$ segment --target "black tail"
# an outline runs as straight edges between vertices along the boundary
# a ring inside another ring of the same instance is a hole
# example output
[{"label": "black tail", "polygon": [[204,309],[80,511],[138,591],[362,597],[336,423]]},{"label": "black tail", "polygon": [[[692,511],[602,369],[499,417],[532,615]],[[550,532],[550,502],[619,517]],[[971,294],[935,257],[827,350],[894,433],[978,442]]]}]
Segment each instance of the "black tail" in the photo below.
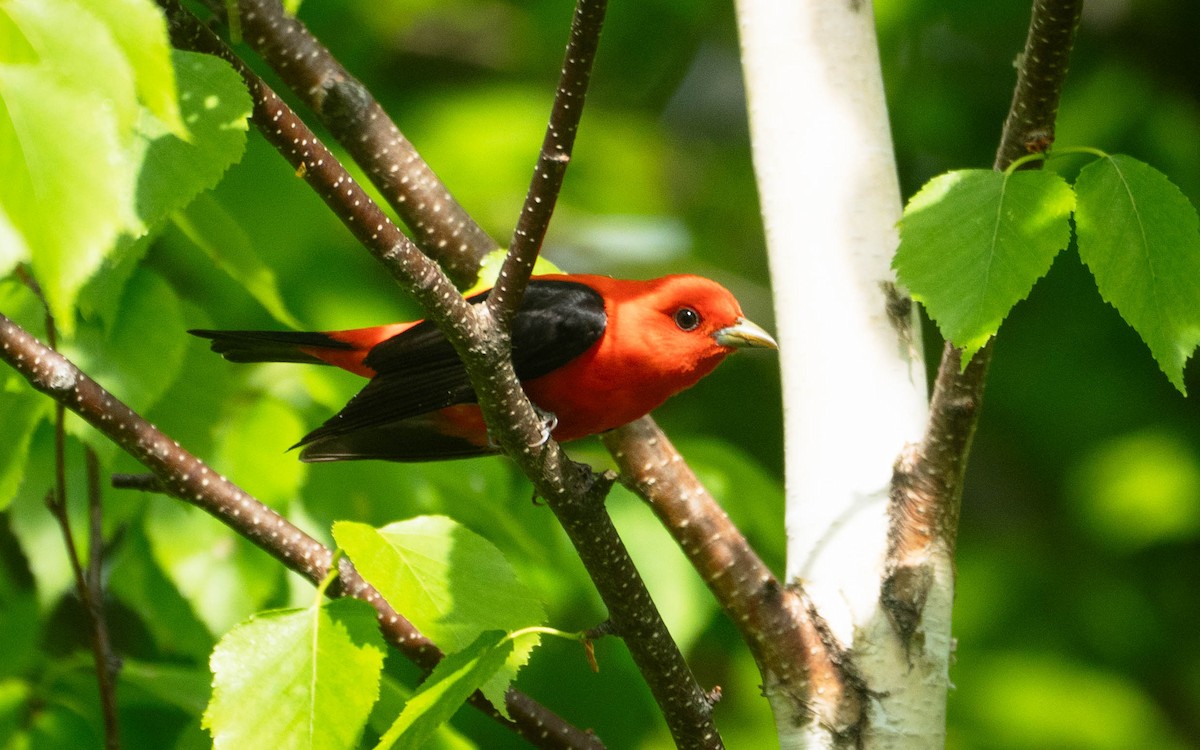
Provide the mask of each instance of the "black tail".
[{"label": "black tail", "polygon": [[270,331],[231,331],[195,329],[187,331],[193,335],[212,340],[211,349],[231,362],[285,362],[327,364],[318,358],[301,350],[302,347],[344,350],[354,349],[352,345],[334,339],[324,333],[314,332]]}]

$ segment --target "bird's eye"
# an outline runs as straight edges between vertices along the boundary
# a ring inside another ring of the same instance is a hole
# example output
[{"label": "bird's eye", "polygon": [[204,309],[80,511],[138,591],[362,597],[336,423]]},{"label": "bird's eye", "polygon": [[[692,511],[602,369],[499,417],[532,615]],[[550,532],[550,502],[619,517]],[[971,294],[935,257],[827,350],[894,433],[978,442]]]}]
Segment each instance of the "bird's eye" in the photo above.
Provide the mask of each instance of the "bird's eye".
[{"label": "bird's eye", "polygon": [[693,331],[700,325],[701,317],[697,311],[689,307],[680,307],[674,314],[674,320],[679,329],[683,331]]}]

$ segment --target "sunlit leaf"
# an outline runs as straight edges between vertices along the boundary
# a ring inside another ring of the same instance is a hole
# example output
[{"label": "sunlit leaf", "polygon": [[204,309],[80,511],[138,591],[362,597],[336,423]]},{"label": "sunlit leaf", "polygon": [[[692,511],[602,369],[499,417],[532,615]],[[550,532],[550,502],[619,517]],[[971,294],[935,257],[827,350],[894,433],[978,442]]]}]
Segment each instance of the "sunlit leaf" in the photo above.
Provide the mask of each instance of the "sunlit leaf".
[{"label": "sunlit leaf", "polygon": [[244,152],[251,102],[243,81],[228,63],[214,56],[173,50],[171,58],[178,81],[180,109],[191,136],[186,140],[171,132],[168,126],[154,117],[142,117],[139,123],[139,155],[141,159],[137,200],[138,217],[148,226],[156,225],[170,212],[187,204],[199,193],[216,185],[230,165],[240,160]]},{"label": "sunlit leaf", "polygon": [[364,602],[344,598],[306,609],[265,612],[231,630],[218,644],[211,658],[214,681],[213,697],[204,715],[204,726],[212,732],[215,748],[334,749],[356,747],[372,705],[377,698],[384,646],[372,608]]},{"label": "sunlit leaf", "polygon": [[[448,518],[427,515],[376,529],[362,523],[336,522],[332,530],[339,547],[344,549],[364,578],[373,584],[389,603],[447,652],[461,650],[486,630],[511,631],[545,622],[545,612],[539,600],[518,580],[502,554],[491,543]],[[498,708],[503,708],[503,692],[538,641],[532,636],[521,639],[504,671],[487,685],[485,692]]]},{"label": "sunlit leaf", "polygon": [[149,0],[84,0],[88,10],[103,20],[130,63],[134,74],[134,82],[139,98],[156,118],[166,124],[173,133],[182,139],[188,136],[176,99],[175,76],[170,60],[171,51],[165,19],[156,5]]},{"label": "sunlit leaf", "polygon": [[893,264],[900,279],[935,320],[945,337],[964,350],[963,364],[994,335],[1011,309],[1029,294],[1035,282],[1048,271],[1056,254],[1067,245],[1070,235],[1069,217],[1075,201],[1070,186],[1057,175],[1042,171],[1019,171],[1009,174],[987,170],[963,170],[944,174],[930,180],[908,203],[900,227],[901,241]]},{"label": "sunlit leaf", "polygon": [[[52,402],[43,395],[33,390],[26,380],[11,369],[5,367],[0,370],[0,445],[7,446],[0,453],[0,511],[4,510],[14,498],[24,478],[31,440],[38,422],[52,412]],[[27,324],[43,316],[41,304],[25,286],[13,280],[0,280],[0,312],[11,319]]]},{"label": "sunlit leaf", "polygon": [[[464,292],[465,297],[489,289],[494,285],[505,260],[507,256],[507,249],[498,249],[489,253],[483,258],[478,275],[478,280],[474,286]],[[558,274],[564,272],[543,256],[539,255],[533,269],[533,275]]]},{"label": "sunlit leaf", "polygon": [[76,293],[111,249],[119,233],[133,222],[134,168],[126,152],[139,111],[131,66],[104,22],[71,0],[14,0],[5,5],[5,12],[30,52],[0,66],[0,188],[0,211],[7,219],[0,236],[6,243],[17,243],[0,251],[0,258],[10,265],[15,260],[29,260],[62,330],[69,333],[75,324],[72,309]]},{"label": "sunlit leaf", "polygon": [[1152,167],[1130,157],[1121,155],[1099,159],[1081,170],[1075,187],[1078,198],[1076,220],[1079,254],[1092,272],[1101,294],[1140,335],[1171,382],[1184,393],[1183,367],[1200,340],[1200,225],[1195,208],[1170,180]]}]

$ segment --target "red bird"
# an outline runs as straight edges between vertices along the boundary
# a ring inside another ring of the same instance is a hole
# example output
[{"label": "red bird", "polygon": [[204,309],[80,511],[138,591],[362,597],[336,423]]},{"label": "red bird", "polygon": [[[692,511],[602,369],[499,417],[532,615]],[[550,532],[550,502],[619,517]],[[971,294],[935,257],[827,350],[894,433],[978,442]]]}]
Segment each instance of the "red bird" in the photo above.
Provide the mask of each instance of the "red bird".
[{"label": "red bird", "polygon": [[[675,275],[647,281],[621,280],[591,275],[545,275],[532,278],[512,325],[512,355],[516,373],[531,401],[548,417],[547,427],[556,440],[568,441],[610,430],[647,414],[671,396],[695,384],[738,347],[778,348],[771,336],[744,317],[734,296],[718,283],[698,276]],[[371,379],[340,412],[298,442],[304,462],[371,459],[402,461],[438,460],[482,455],[498,451],[491,443],[466,372],[454,349],[431,322],[420,321],[325,333],[193,330],[189,332],[212,340],[212,350],[235,362],[295,362],[331,364]],[[473,304],[487,299],[487,290],[468,299]]]}]

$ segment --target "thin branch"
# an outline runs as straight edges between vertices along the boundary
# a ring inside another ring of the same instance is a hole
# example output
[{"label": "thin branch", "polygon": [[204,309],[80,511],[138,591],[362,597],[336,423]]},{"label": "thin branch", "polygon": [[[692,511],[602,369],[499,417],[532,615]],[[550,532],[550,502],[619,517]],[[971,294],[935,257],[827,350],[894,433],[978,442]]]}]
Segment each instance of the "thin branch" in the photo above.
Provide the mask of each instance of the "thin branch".
[{"label": "thin branch", "polygon": [[172,42],[182,48],[215,54],[231,62],[245,80],[255,103],[251,119],[356,236],[419,301],[462,359],[493,438],[530,478],[538,494],[546,500],[570,538],[652,692],[678,745],[685,747],[721,747],[721,741],[711,718],[711,706],[667,630],[602,503],[611,481],[596,475],[587,467],[570,462],[555,441],[543,438],[541,422],[515,376],[507,340],[458,294],[444,274],[393,226],[304,124],[225,45],[174,0],[158,0],[167,13]]},{"label": "thin branch", "polygon": [[85,586],[89,593],[85,604],[89,609],[93,635],[93,649],[98,677],[105,729],[106,749],[117,750],[120,746],[116,691],[116,681],[121,663],[112,650],[103,605],[104,600],[102,577],[103,549],[103,511],[98,457],[92,448],[85,447],[85,456],[88,497],[89,558],[85,579]]},{"label": "thin branch", "polygon": [[[154,473],[164,491],[207,512],[313,583],[319,583],[327,574],[332,552],[313,538],[215,472],[112,395],[65,358],[45,346],[11,320],[0,314],[0,357],[38,390],[73,411]],[[385,638],[405,656],[424,669],[431,670],[442,657],[440,650],[380,597],[377,591],[363,580],[348,561],[341,562],[337,584],[330,587],[330,596],[350,595],[374,606]],[[472,703],[540,748],[602,748],[597,737],[574,728],[526,696],[511,690],[505,699],[514,723],[501,718],[482,695],[473,696]]]},{"label": "thin branch", "polygon": [[[923,566],[930,548],[940,544],[953,553],[967,459],[977,423],[993,346],[991,342],[976,354],[964,370],[961,366],[961,351],[947,341],[935,381],[926,433],[920,444],[907,449],[896,462],[891,492],[892,523],[888,556],[890,569],[883,600],[896,628],[906,640],[916,632],[930,581]],[[1082,0],[1034,0],[1025,48],[1019,60],[1017,83],[993,167],[1001,171],[1023,155],[1045,151],[1054,140],[1055,122],[1073,43],[1082,10]],[[1033,159],[1026,168],[1039,168],[1042,162]]]},{"label": "thin branch", "polygon": [[167,488],[155,474],[139,474],[113,473],[110,478],[111,486],[115,489],[121,489],[134,490],[152,493],[167,493]]},{"label": "thin branch", "polygon": [[607,0],[578,0],[574,11],[569,39],[547,128],[525,201],[504,262],[487,303],[493,318],[507,331],[522,299],[552,216],[570,160],[583,109],[606,12]]},{"label": "thin branch", "polygon": [[[56,520],[64,537],[64,545],[75,581],[77,595],[88,619],[89,633],[100,699],[106,750],[119,750],[120,744],[116,691],[116,680],[119,663],[112,651],[103,610],[103,594],[101,584],[101,570],[103,545],[102,524],[95,454],[90,448],[86,449],[89,519],[89,565],[84,569],[72,532],[67,503],[65,440],[65,405],[55,402],[54,434],[55,487],[46,494],[45,505]],[[50,349],[57,352],[57,326],[39,284],[23,267],[17,267],[17,276],[41,302],[45,312],[44,322]]]},{"label": "thin branch", "polygon": [[[309,31],[301,21],[285,14],[280,0],[238,0],[238,13],[245,40],[321,120],[336,140],[342,144],[413,233],[415,241],[430,257],[435,258],[458,284],[466,286],[474,282],[482,256],[498,247],[456,200],[362,83],[353,77]],[[223,18],[227,7],[221,0],[207,0],[208,6]]]}]

